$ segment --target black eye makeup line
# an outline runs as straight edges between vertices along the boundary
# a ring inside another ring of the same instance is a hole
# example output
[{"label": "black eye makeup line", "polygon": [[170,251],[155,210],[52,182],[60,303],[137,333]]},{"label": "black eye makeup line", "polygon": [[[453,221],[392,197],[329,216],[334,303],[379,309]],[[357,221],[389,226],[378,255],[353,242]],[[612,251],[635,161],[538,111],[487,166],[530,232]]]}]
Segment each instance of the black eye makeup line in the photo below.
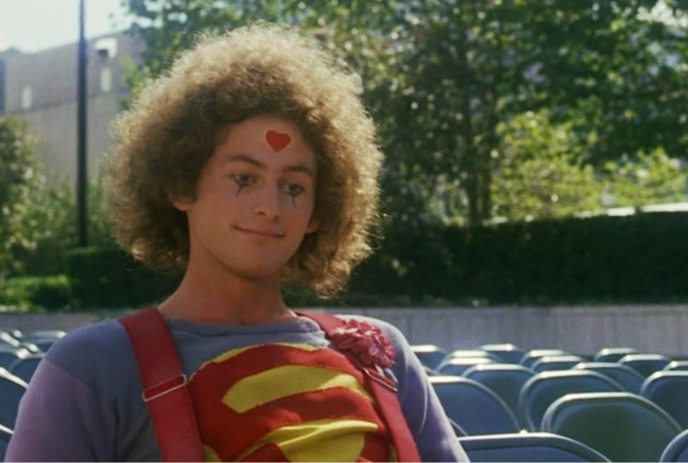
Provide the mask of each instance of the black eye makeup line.
[{"label": "black eye makeup line", "polygon": [[238,174],[240,175],[233,175],[232,178],[234,180],[238,187],[237,191],[236,196],[238,196],[242,189],[248,186],[248,182],[243,182],[238,179],[242,174]]},{"label": "black eye makeup line", "polygon": [[[248,186],[248,182],[243,182],[238,179],[244,174],[232,175],[233,181],[237,184],[238,188],[237,187],[236,198],[240,194],[241,190],[247,186]],[[300,196],[304,192],[301,186],[302,191],[296,193],[290,192],[286,193],[292,198],[292,204],[295,206],[296,197]]]}]

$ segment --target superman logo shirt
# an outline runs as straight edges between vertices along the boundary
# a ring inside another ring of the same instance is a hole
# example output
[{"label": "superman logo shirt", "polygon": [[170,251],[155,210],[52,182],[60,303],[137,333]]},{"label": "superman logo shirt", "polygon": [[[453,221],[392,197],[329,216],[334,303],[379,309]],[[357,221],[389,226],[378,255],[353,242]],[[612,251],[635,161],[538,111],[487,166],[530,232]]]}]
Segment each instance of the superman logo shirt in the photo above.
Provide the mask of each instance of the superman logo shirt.
[{"label": "superman logo shirt", "polygon": [[[378,406],[363,385],[363,373],[354,368],[341,353],[333,349],[321,328],[310,319],[301,316],[295,321],[253,326],[208,326],[180,320],[166,320],[186,374],[207,461],[394,461],[395,457],[387,429]],[[161,457],[152,423],[142,396],[142,389],[131,345],[125,330],[116,320],[105,320],[72,331],[54,345],[41,362],[20,404],[13,437],[7,450],[6,461],[160,461]],[[376,324],[389,336],[397,353],[396,364],[387,373],[397,381],[400,405],[423,461],[465,461],[466,457],[420,364],[401,333],[390,324],[358,315],[357,320]]]}]

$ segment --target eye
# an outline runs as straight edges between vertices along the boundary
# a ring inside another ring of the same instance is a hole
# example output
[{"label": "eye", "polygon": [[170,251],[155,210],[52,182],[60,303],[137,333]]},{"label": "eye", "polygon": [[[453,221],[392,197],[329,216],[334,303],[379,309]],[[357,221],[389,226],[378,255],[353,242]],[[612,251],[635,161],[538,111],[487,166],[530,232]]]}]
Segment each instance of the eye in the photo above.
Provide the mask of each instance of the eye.
[{"label": "eye", "polygon": [[252,177],[250,174],[241,173],[239,174],[235,174],[231,175],[231,177],[239,187],[243,187],[247,186],[251,183]]},{"label": "eye", "polygon": [[300,185],[295,183],[292,183],[287,186],[287,193],[294,198],[298,196],[304,192],[305,188],[304,187]]}]

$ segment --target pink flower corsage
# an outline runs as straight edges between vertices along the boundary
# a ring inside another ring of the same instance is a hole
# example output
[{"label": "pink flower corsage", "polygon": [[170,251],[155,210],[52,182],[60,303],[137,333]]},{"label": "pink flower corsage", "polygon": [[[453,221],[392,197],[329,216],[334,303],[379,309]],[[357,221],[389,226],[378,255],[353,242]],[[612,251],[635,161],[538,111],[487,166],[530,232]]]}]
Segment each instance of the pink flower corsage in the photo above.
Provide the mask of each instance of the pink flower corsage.
[{"label": "pink flower corsage", "polygon": [[371,366],[378,366],[384,368],[388,368],[394,365],[395,351],[390,340],[378,327],[366,322],[361,322],[352,319],[343,322],[345,326],[335,329],[331,336],[331,340],[340,350],[348,350],[356,354],[360,361],[366,365]]}]

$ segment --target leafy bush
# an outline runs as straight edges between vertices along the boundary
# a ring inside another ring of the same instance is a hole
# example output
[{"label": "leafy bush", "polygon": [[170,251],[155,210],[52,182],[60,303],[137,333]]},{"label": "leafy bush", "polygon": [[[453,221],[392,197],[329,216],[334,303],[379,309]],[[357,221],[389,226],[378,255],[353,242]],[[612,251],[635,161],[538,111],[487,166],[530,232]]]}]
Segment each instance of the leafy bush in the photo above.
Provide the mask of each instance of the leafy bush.
[{"label": "leafy bush", "polygon": [[67,307],[71,304],[71,285],[67,275],[52,275],[54,276],[30,277],[18,277],[5,279],[0,285],[0,305],[4,305],[19,309],[26,309],[38,307],[52,309],[61,309]]},{"label": "leafy bush", "polygon": [[688,301],[688,241],[685,237],[688,226],[688,214],[674,213],[648,213],[625,217],[601,217],[510,223],[488,227],[471,228],[427,226],[405,231],[390,230],[380,250],[356,271],[344,300],[362,294],[395,297],[405,295],[414,301],[428,300],[453,301],[456,305],[545,304],[669,302]]},{"label": "leafy bush", "polygon": [[121,250],[110,247],[89,247],[70,251],[67,255],[67,273],[72,281],[74,302],[75,306],[82,309],[109,307],[139,307],[159,300],[172,293],[179,283],[181,278],[181,274],[165,274],[153,271],[136,262]]}]

